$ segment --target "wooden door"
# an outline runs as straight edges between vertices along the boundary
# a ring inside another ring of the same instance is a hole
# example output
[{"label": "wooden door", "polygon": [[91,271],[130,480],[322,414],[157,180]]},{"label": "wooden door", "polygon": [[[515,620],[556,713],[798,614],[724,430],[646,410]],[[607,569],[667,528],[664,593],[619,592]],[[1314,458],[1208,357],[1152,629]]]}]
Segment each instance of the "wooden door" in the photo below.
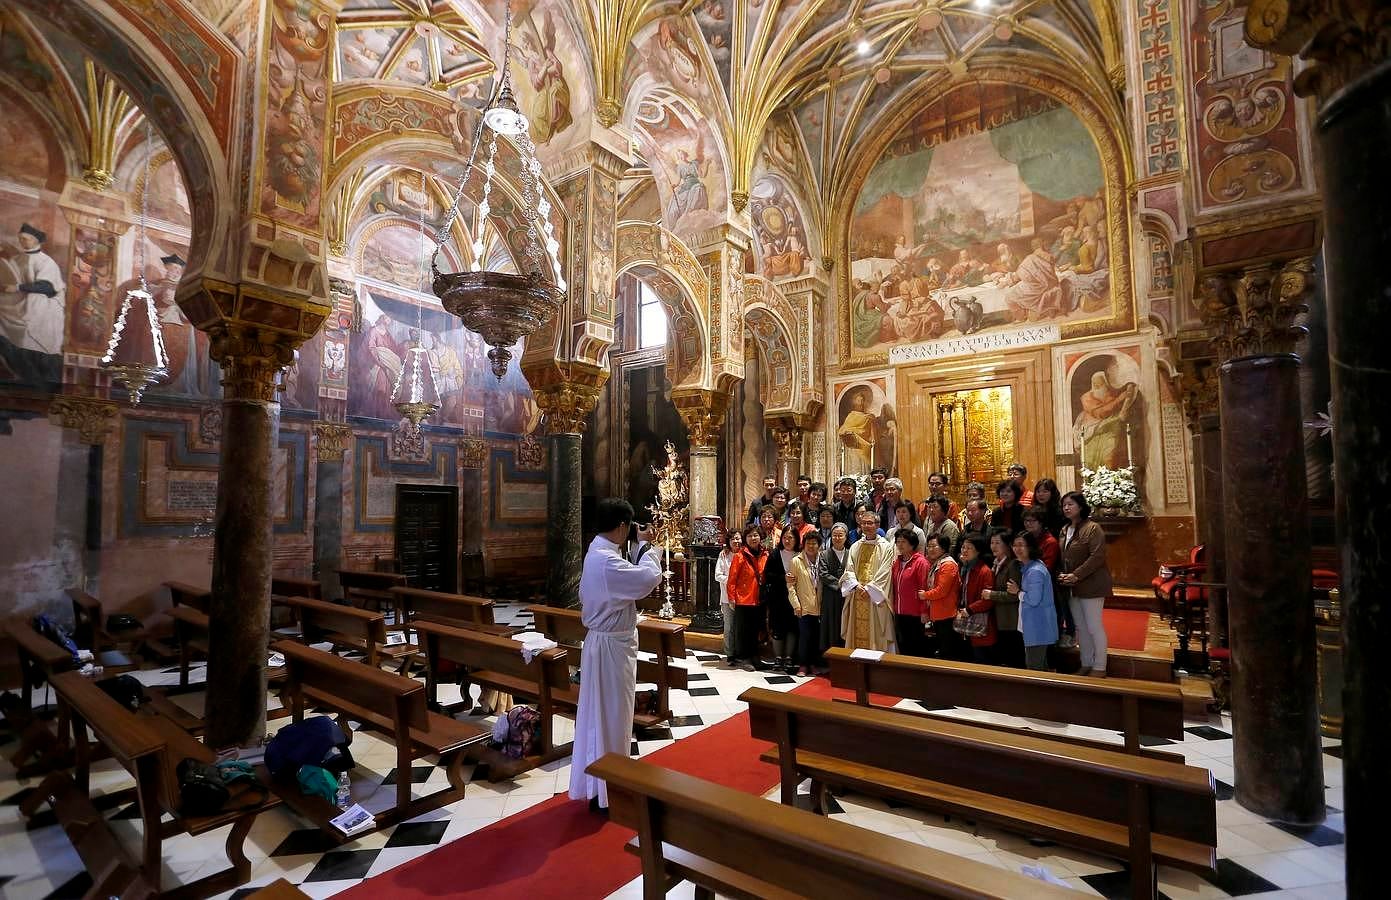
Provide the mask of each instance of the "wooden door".
[{"label": "wooden door", "polygon": [[453,593],[458,591],[457,577],[458,491],[457,486],[411,485],[397,485],[395,533],[396,537],[396,554],[401,570],[411,587]]}]

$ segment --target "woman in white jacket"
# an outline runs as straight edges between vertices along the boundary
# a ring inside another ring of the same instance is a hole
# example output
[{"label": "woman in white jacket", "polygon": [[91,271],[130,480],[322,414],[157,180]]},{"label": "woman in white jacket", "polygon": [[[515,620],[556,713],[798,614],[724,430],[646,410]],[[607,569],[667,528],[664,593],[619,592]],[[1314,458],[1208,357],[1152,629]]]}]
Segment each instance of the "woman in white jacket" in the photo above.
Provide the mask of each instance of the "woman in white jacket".
[{"label": "woman in white jacket", "polygon": [[715,577],[720,587],[720,608],[724,625],[724,649],[726,656],[726,665],[731,665],[734,654],[735,630],[735,613],[728,596],[728,581],[731,562],[742,546],[742,534],[736,529],[731,529],[726,533],[725,548],[719,555],[716,566]]}]

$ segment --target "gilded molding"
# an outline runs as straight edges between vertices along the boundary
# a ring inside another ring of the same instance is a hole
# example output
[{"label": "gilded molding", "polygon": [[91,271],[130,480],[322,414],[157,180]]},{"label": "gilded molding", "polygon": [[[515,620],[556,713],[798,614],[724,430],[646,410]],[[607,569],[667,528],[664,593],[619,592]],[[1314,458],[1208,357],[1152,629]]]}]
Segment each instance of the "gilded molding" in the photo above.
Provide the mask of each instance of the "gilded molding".
[{"label": "gilded molding", "polygon": [[1305,329],[1296,323],[1296,317],[1307,310],[1307,299],[1314,287],[1313,260],[1308,256],[1282,263],[1264,263],[1229,272],[1210,273],[1201,278],[1200,287],[1204,320],[1217,334],[1212,343],[1222,361],[1248,356],[1293,353],[1298,337]]},{"label": "gilded molding", "polygon": [[317,421],[312,424],[316,445],[317,459],[321,462],[331,462],[343,460],[352,435],[352,429],[345,424],[333,422]]},{"label": "gilded molding", "polygon": [[1316,96],[1322,104],[1338,91],[1386,61],[1391,54],[1391,7],[1383,0],[1250,0],[1245,19],[1246,41],[1256,48],[1302,59],[1309,65],[1295,77],[1294,90],[1300,96]]},{"label": "gilded molding", "polygon": [[588,416],[595,408],[601,388],[593,385],[581,383],[562,383],[535,390],[533,396],[543,414],[548,434],[583,434]]},{"label": "gilded molding", "polygon": [[60,397],[53,400],[49,409],[50,415],[58,417],[63,427],[77,429],[80,441],[85,444],[102,446],[111,430],[117,413],[116,403],[88,398]]}]

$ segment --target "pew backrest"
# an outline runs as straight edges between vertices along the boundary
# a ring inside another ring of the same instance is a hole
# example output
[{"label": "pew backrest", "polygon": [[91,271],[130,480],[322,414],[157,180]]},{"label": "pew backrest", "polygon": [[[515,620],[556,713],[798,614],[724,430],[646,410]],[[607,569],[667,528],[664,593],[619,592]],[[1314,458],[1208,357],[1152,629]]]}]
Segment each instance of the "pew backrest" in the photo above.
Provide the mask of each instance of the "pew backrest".
[{"label": "pew backrest", "polygon": [[431,687],[437,682],[441,661],[461,664],[470,672],[487,672],[494,676],[493,683],[518,691],[525,687],[540,700],[548,702],[553,691],[569,689],[569,674],[565,651],[557,647],[536,653],[529,663],[523,657],[521,644],[509,638],[478,631],[430,622],[420,621],[414,625],[428,661]]},{"label": "pew backrest", "polygon": [[272,575],[271,594],[277,597],[290,597],[295,596],[318,600],[322,599],[320,582],[314,580]]},{"label": "pew backrest", "polygon": [[177,810],[178,790],[172,770],[164,758],[165,740],[139,716],[112,698],[91,679],[75,671],[58,674],[51,681],[56,693],[72,712],[79,743],[86,740],[81,727],[86,725],[119,764],[138,779],[157,786],[159,804],[167,811]]},{"label": "pew backrest", "polygon": [[211,596],[211,590],[185,583],[174,581],[167,581],[162,584],[169,590],[173,606],[188,606],[206,614],[210,612]]},{"label": "pew backrest", "polygon": [[386,641],[386,625],[384,615],[355,607],[298,597],[283,599],[283,604],[296,610],[305,641],[313,642],[320,633],[330,636],[339,635],[362,643],[361,649],[367,652],[370,665],[375,665],[376,649]]},{"label": "pew backrest", "polygon": [[[638,658],[638,682],[658,684],[662,690],[669,688],[686,689],[688,685],[687,671],[683,666],[673,664],[685,660],[685,627],[678,623],[643,617],[637,624],[638,650],[655,655],[655,660]],[[536,630],[560,644],[575,648],[582,644],[586,631],[580,610],[537,605],[528,607],[527,611],[532,613]],[[571,650],[570,663],[579,666],[578,650]]]},{"label": "pew backrest", "polygon": [[57,673],[72,668],[74,664],[72,654],[62,647],[54,643],[36,631],[26,622],[16,620],[9,623],[6,630],[16,643],[22,662],[27,666],[33,666],[45,673]]},{"label": "pew backrest", "polygon": [[295,694],[296,718],[302,713],[303,701],[298,695],[302,687],[316,694],[335,698],[348,707],[359,707],[395,723],[399,741],[407,741],[406,728],[428,729],[424,687],[417,681],[370,666],[363,666],[293,641],[278,641],[272,647],[286,658],[287,689]]},{"label": "pew backrest", "polygon": [[457,624],[465,622],[480,625],[494,625],[494,602],[489,599],[460,594],[455,594],[399,586],[391,588],[391,592],[397,599],[397,606],[407,621],[415,620],[436,622],[444,624]]},{"label": "pew backrest", "polygon": [[[589,766],[586,772],[607,782],[611,821],[637,831],[646,884],[664,884],[668,860],[689,876],[691,868],[720,873],[715,880],[743,895],[770,896],[836,897],[840,900],[867,900],[888,897],[1025,897],[1062,900],[1071,892],[1003,869],[759,798],[743,792],[617,754],[608,754]],[[682,851],[664,859],[669,847]]]}]

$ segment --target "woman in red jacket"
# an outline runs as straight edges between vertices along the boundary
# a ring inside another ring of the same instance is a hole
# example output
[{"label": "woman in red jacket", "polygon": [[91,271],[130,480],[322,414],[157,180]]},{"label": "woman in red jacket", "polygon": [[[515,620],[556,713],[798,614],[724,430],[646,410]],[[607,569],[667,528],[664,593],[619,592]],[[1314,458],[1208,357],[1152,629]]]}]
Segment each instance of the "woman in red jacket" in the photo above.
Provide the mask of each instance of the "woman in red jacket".
[{"label": "woman in red jacket", "polygon": [[940,533],[928,538],[924,554],[930,566],[926,588],[919,593],[923,623],[930,626],[934,637],[936,657],[947,660],[963,660],[965,648],[964,640],[954,632],[952,625],[960,595],[960,581],[957,563],[949,554],[952,543],[951,539]]},{"label": "woman in red jacket", "polygon": [[758,636],[762,624],[763,610],[760,604],[760,589],[767,558],[758,526],[749,526],[743,530],[743,547],[734,557],[730,564],[727,588],[729,599],[735,610],[736,627],[735,656],[729,661],[745,671],[754,671],[760,667]]},{"label": "woman in red jacket", "polygon": [[973,660],[978,663],[988,664],[994,661],[993,649],[997,639],[997,628],[994,611],[994,602],[988,597],[994,583],[989,541],[984,537],[979,535],[970,535],[964,541],[961,550],[962,567],[966,568],[961,578],[962,586],[962,604],[969,613],[987,613],[987,628],[983,634],[969,637]]},{"label": "woman in red jacket", "polygon": [[901,528],[895,535],[896,557],[893,564],[891,579],[891,602],[895,617],[895,628],[898,654],[922,657],[929,656],[923,618],[923,604],[919,594],[927,587],[930,565],[929,561],[918,552],[918,536],[916,532]]}]

